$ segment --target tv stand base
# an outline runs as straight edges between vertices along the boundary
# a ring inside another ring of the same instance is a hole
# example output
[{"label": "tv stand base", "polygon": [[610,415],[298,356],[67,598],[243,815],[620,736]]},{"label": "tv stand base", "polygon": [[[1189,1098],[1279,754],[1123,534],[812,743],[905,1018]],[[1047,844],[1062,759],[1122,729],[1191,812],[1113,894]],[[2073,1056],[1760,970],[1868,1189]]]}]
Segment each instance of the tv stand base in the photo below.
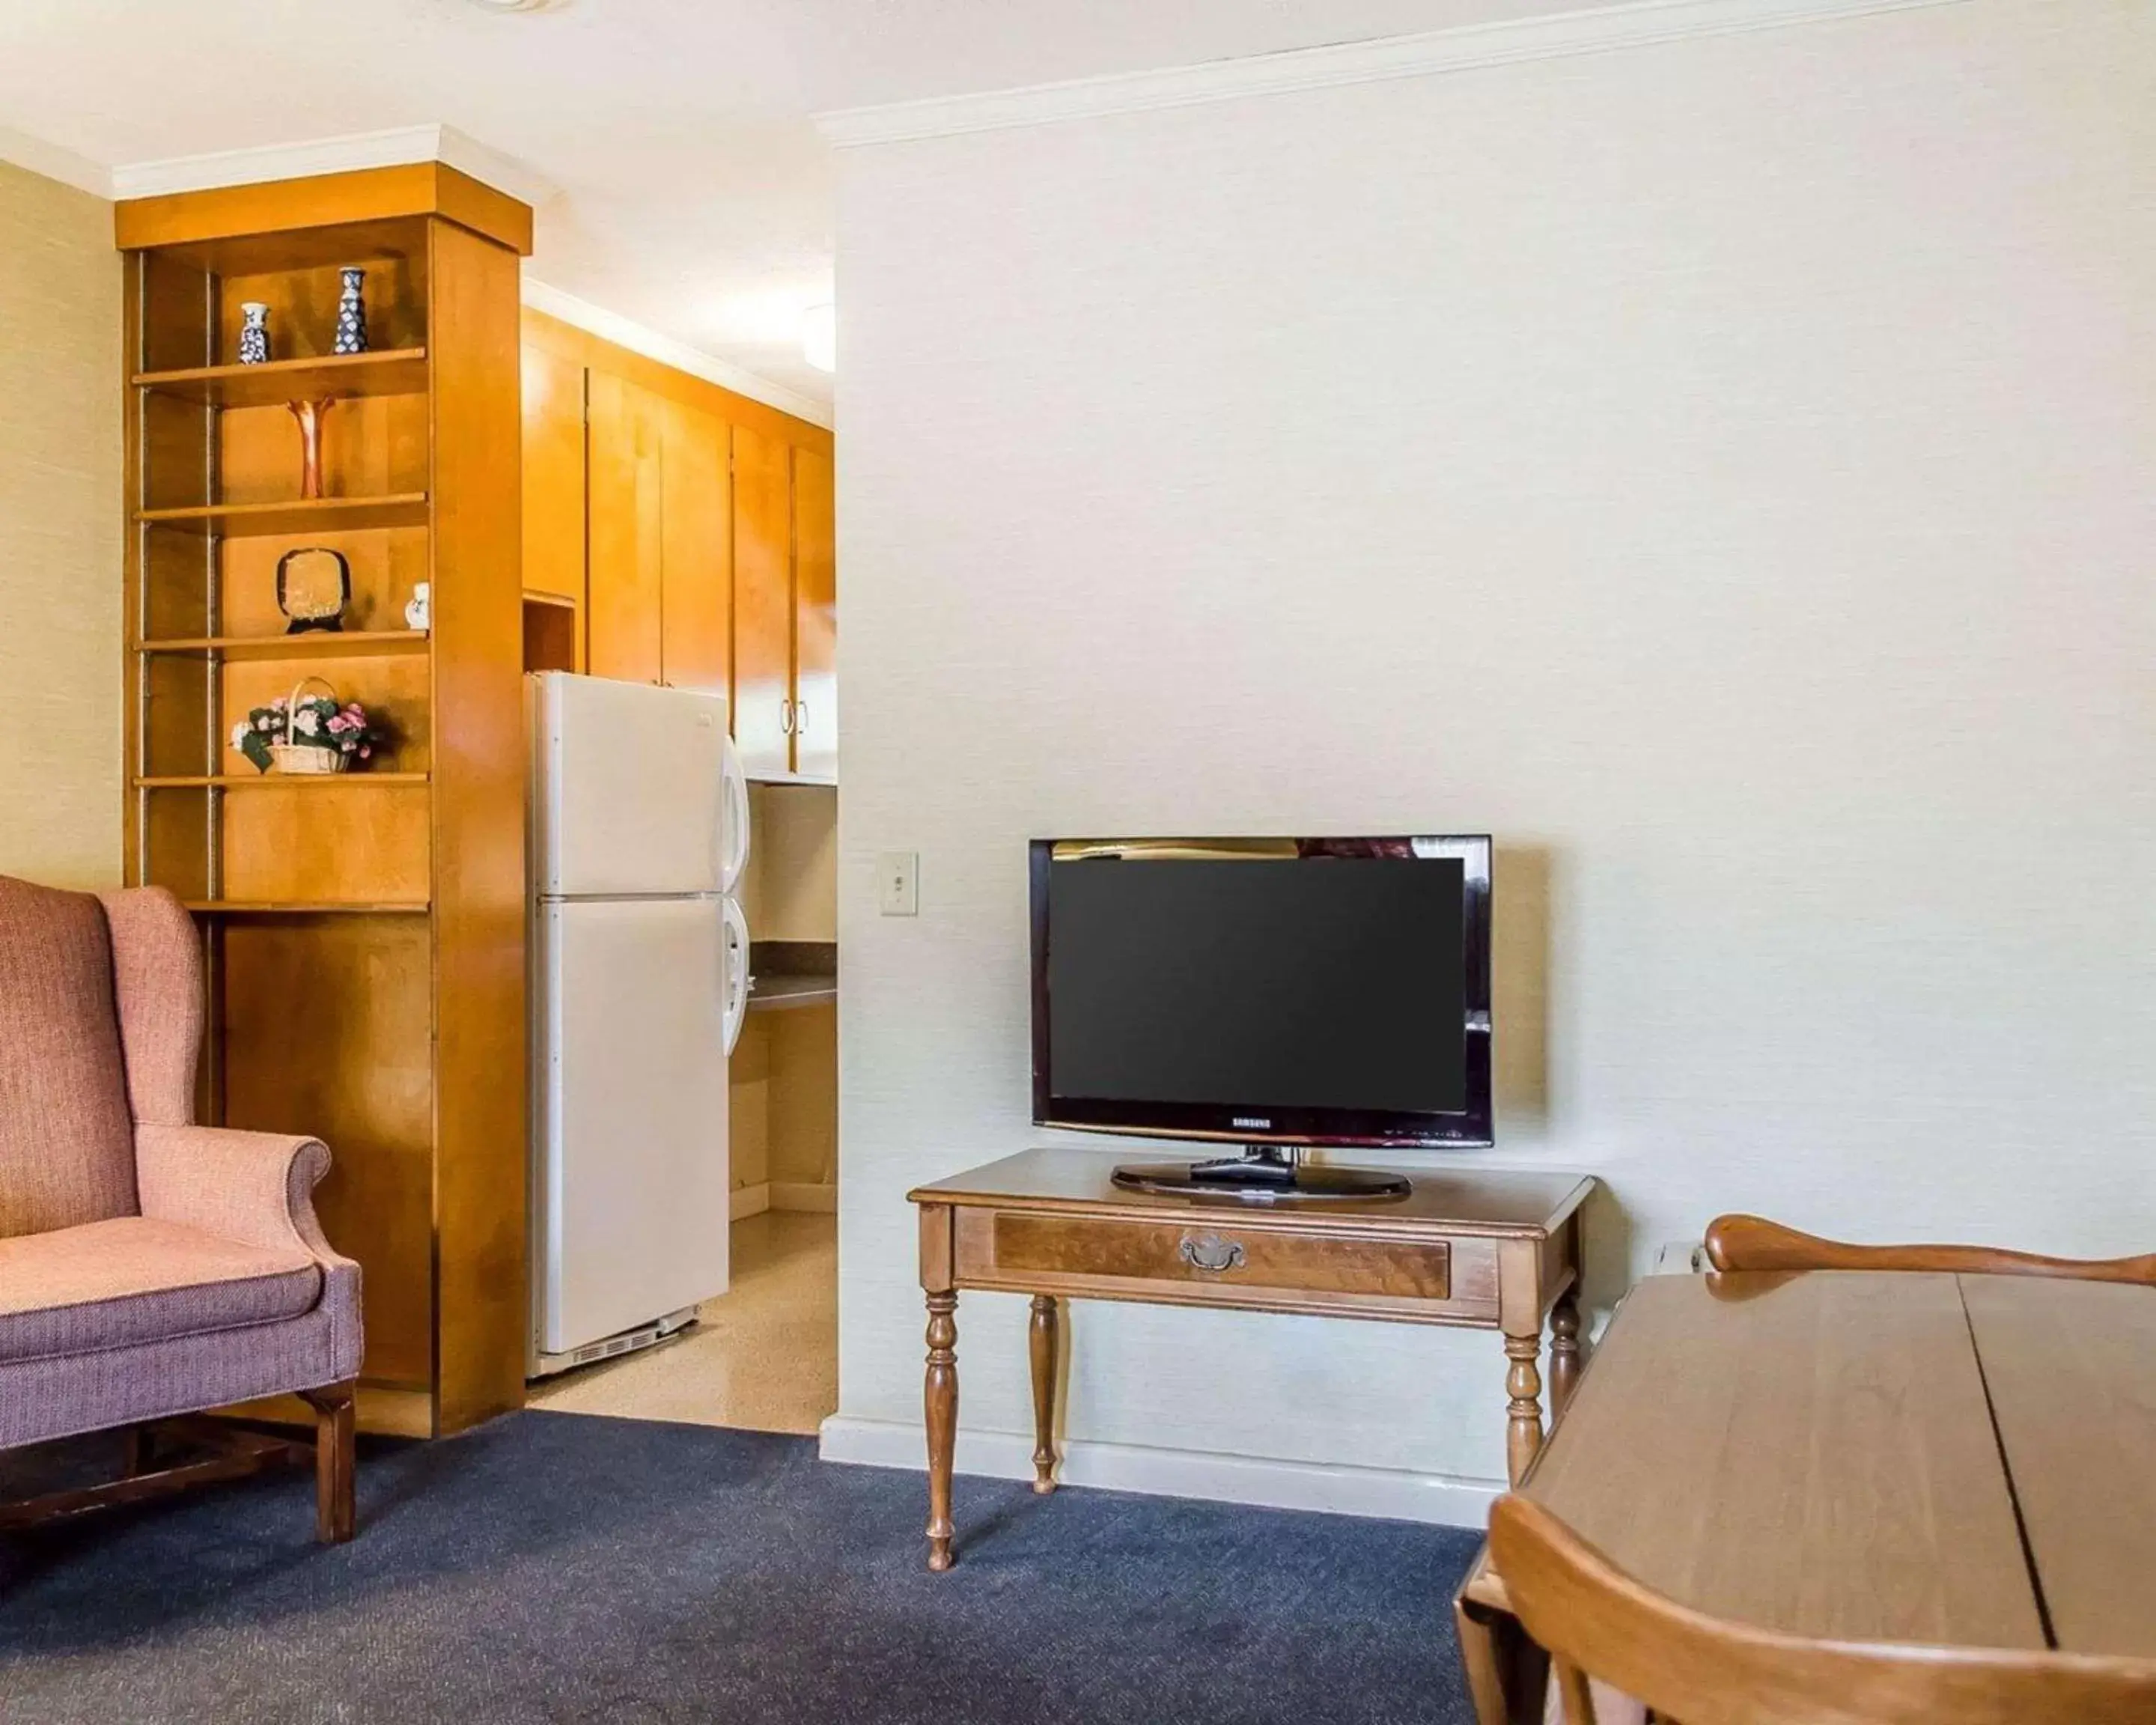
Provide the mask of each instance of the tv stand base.
[{"label": "tv stand base", "polygon": [[[928,1312],[925,1404],[931,1568],[947,1570],[957,1553],[952,1493],[958,1401],[957,1310],[962,1290],[1031,1296],[1029,1346],[1034,1419],[1034,1491],[1055,1489],[1060,1378],[1070,1360],[1060,1306],[1073,1298],[1446,1326],[1496,1332],[1502,1337],[1501,1404],[1499,1360],[1491,1360],[1489,1414],[1503,1419],[1509,1479],[1517,1486],[1539,1451],[1543,1433],[1543,1337],[1548,1330],[1549,1405],[1561,1409],[1581,1373],[1582,1206],[1596,1189],[1593,1178],[1553,1172],[1455,1167],[1423,1173],[1405,1199],[1377,1204],[1245,1203],[1186,1185],[1162,1196],[1111,1185],[1106,1157],[1089,1148],[1039,1148],[911,1191],[918,1211],[920,1278]],[[1191,1370],[1232,1382],[1238,1368],[1235,1358],[1194,1362]]]},{"label": "tv stand base", "polygon": [[1180,1196],[1216,1194],[1255,1203],[1327,1199],[1384,1200],[1406,1198],[1412,1188],[1408,1178],[1381,1171],[1310,1164],[1299,1147],[1250,1146],[1242,1156],[1198,1162],[1118,1165],[1112,1173],[1113,1183],[1127,1189]]}]

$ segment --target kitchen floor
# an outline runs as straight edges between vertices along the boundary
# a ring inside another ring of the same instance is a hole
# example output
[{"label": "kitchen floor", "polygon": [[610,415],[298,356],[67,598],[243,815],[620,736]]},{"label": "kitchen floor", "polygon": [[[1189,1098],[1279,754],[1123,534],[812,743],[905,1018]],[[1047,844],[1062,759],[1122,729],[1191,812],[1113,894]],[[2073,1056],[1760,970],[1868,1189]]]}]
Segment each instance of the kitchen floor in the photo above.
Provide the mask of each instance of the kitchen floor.
[{"label": "kitchen floor", "polygon": [[732,1233],[732,1291],[700,1307],[700,1323],[654,1348],[542,1381],[531,1387],[530,1405],[557,1411],[662,1420],[812,1435],[837,1406],[836,1216],[827,1213],[768,1211],[733,1224]]}]

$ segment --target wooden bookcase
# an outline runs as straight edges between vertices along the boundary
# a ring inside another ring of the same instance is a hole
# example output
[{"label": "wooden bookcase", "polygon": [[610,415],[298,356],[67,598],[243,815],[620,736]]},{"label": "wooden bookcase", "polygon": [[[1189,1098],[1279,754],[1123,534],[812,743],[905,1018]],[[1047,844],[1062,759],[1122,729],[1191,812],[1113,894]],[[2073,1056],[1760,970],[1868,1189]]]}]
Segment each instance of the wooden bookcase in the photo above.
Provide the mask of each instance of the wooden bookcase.
[{"label": "wooden bookcase", "polygon": [[[170,886],[197,914],[212,988],[200,1112],[209,1122],[321,1136],[335,1162],[316,1199],[331,1241],[363,1266],[366,1337],[360,1406],[362,1426],[413,1435],[447,1434],[522,1404],[527,1336],[524,837],[518,259],[530,251],[530,210],[452,169],[432,163],[121,203],[116,228],[126,258],[127,724],[126,859],[129,880]],[[234,721],[311,675],[389,721],[393,737],[360,771],[321,778],[261,776],[228,742]],[[343,632],[287,635],[275,593],[279,557],[314,545],[343,554],[352,588]],[[371,352],[332,357],[340,264],[364,266]],[[286,403],[327,398],[321,499],[301,501],[300,432]],[[273,362],[237,364],[240,305],[269,304]],[[403,608],[417,582],[431,583],[431,629],[408,629]]]}]

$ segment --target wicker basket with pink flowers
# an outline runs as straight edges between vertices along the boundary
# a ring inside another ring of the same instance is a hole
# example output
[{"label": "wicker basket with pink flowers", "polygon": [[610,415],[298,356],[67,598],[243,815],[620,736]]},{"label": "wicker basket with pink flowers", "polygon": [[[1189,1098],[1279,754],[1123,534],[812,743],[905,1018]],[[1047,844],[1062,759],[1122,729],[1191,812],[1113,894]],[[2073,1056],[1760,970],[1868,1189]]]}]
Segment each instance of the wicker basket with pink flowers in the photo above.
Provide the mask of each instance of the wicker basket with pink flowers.
[{"label": "wicker basket with pink flowers", "polygon": [[[382,740],[382,728],[358,703],[341,701],[333,686],[321,677],[308,677],[296,684],[290,695],[251,710],[247,718],[234,726],[231,744],[261,772],[310,775],[341,773],[370,759]],[[307,694],[309,684],[318,684],[325,693]]]}]

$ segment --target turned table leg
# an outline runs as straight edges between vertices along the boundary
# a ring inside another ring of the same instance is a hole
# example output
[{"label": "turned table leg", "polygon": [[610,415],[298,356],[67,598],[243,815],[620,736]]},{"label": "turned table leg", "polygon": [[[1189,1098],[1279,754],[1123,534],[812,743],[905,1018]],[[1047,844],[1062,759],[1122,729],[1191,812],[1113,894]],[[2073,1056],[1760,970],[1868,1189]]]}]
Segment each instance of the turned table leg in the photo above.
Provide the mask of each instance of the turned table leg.
[{"label": "turned table leg", "polygon": [[1032,1298],[1029,1340],[1036,1440],[1033,1459],[1035,1472],[1032,1489],[1036,1494],[1047,1495],[1056,1488],[1053,1476],[1055,1457],[1053,1438],[1059,1317],[1058,1301],[1052,1296],[1038,1294]]},{"label": "turned table leg", "polygon": [[932,1292],[927,1296],[927,1363],[924,1394],[928,1455],[930,1515],[927,1532],[929,1543],[928,1567],[934,1572],[947,1570],[954,1562],[952,1504],[957,1389],[955,1358],[957,1293]]},{"label": "turned table leg", "polygon": [[1510,1363],[1506,1379],[1508,1394],[1507,1455],[1509,1482],[1518,1487],[1542,1446],[1543,1434],[1539,1398],[1542,1383],[1538,1365],[1540,1349],[1540,1325],[1537,1321],[1531,1334],[1506,1333],[1503,1348]]},{"label": "turned table leg", "polygon": [[1563,1414],[1576,1389],[1582,1366],[1580,1333],[1581,1324],[1576,1285],[1559,1297],[1550,1315],[1550,1398],[1553,1420]]}]

